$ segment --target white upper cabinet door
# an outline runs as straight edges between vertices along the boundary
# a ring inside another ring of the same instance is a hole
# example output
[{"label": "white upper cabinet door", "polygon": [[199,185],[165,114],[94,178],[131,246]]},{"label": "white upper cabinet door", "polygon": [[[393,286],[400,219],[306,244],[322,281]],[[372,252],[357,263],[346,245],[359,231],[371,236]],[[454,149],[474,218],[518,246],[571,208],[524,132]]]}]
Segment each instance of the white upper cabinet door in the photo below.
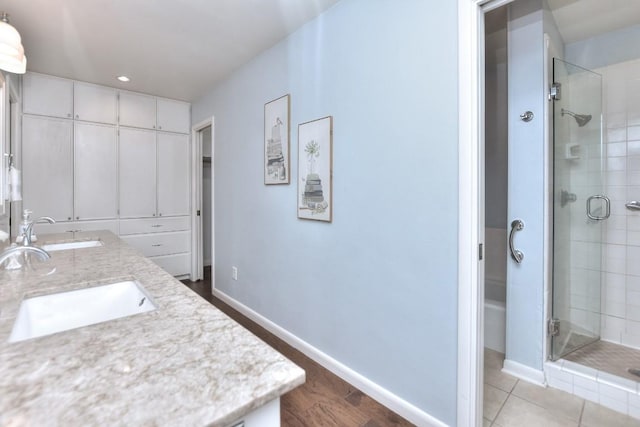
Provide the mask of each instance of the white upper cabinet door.
[{"label": "white upper cabinet door", "polygon": [[33,114],[72,119],[73,115],[73,83],[72,81],[51,76],[31,73],[27,73],[23,78],[23,112],[29,114]]},{"label": "white upper cabinet door", "polygon": [[184,102],[160,98],[157,98],[157,121],[158,129],[164,131],[183,133],[190,133],[191,124],[190,109],[190,104]]},{"label": "white upper cabinet door", "polygon": [[22,148],[23,208],[32,210],[35,218],[42,216],[51,216],[57,221],[68,221],[72,219],[73,213],[73,121],[25,115],[22,124]]},{"label": "white upper cabinet door", "polygon": [[75,219],[80,220],[117,218],[117,143],[116,128],[112,126],[75,122],[74,182],[75,196],[74,205]]},{"label": "white upper cabinet door", "polygon": [[158,216],[167,216],[188,215],[190,210],[190,148],[188,135],[170,134],[158,132],[157,137],[158,161]]},{"label": "white upper cabinet door", "polygon": [[111,88],[84,83],[75,82],[74,87],[74,118],[79,120],[111,124],[115,124],[117,120],[117,91]]},{"label": "white upper cabinet door", "polygon": [[119,124],[123,126],[128,126],[149,129],[156,129],[156,97],[128,92],[120,92],[119,105]]},{"label": "white upper cabinet door", "polygon": [[120,128],[119,143],[119,182],[120,218],[129,218],[152,217],[156,216],[156,132],[152,130],[147,130],[124,128]]}]

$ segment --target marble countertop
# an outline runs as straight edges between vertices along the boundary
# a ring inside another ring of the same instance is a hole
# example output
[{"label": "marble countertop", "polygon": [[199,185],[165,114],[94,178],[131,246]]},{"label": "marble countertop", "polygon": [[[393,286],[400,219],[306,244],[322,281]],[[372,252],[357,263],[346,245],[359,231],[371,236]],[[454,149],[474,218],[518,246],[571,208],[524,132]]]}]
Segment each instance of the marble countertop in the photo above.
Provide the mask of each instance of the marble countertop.
[{"label": "marble countertop", "polygon": [[[71,425],[154,425],[225,426],[305,382],[304,371],[193,292],[140,253],[109,232],[77,232],[73,240],[101,239],[105,246],[53,252],[47,262],[34,261],[31,267],[15,271],[0,270],[0,426]],[[20,342],[8,343],[8,339],[21,301],[25,298],[120,281],[132,278],[140,282],[151,296],[158,309],[153,311]],[[69,241],[68,234],[42,235],[37,243]]]}]

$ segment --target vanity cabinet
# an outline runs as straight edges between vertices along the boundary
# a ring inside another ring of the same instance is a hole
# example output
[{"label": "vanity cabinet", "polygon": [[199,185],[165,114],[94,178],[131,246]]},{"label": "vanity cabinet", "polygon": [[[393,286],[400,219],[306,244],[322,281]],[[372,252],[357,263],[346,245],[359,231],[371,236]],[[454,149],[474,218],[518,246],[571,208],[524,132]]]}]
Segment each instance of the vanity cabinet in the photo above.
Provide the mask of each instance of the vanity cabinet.
[{"label": "vanity cabinet", "polygon": [[46,75],[28,72],[23,76],[23,113],[32,114],[63,118],[73,118],[73,101],[74,85],[73,81]]},{"label": "vanity cabinet", "polygon": [[119,97],[119,125],[147,129],[156,129],[156,97],[129,92],[121,91]]},{"label": "vanity cabinet", "polygon": [[118,98],[117,91],[111,88],[79,82],[74,82],[74,119],[78,120],[102,123],[111,124],[116,124],[117,120],[117,112]]},{"label": "vanity cabinet", "polygon": [[75,220],[88,220],[116,218],[118,214],[117,201],[117,137],[116,128],[113,126],[76,122],[74,140],[74,206]]},{"label": "vanity cabinet", "polygon": [[191,124],[190,111],[190,104],[184,102],[161,98],[157,98],[157,129],[168,132],[182,133],[186,134],[190,133]]},{"label": "vanity cabinet", "polygon": [[23,182],[23,206],[33,210],[33,217],[50,216],[59,221],[67,221],[73,219],[73,121],[37,116],[23,115],[22,144]]}]

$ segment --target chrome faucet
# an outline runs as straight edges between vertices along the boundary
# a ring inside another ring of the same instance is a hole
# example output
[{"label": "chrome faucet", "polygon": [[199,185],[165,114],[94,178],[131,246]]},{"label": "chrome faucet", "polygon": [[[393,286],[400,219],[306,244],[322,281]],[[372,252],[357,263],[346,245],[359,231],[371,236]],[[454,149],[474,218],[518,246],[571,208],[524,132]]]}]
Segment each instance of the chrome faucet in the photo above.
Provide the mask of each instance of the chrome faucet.
[{"label": "chrome faucet", "polygon": [[24,231],[23,235],[22,244],[25,246],[32,246],[32,233],[33,227],[36,223],[43,222],[47,222],[54,225],[55,221],[53,218],[47,216],[43,216],[34,221],[31,221]]},{"label": "chrome faucet", "polygon": [[4,250],[0,255],[0,265],[1,265],[10,258],[15,255],[21,253],[33,252],[38,255],[40,259],[44,260],[50,258],[50,254],[45,250],[35,246],[26,245],[24,246],[11,246]]}]

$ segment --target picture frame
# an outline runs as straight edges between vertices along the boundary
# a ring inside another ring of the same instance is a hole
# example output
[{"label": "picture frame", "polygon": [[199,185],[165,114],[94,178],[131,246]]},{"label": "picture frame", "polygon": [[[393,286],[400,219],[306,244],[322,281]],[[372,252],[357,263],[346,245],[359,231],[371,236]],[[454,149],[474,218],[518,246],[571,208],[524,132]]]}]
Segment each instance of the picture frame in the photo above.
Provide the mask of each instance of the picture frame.
[{"label": "picture frame", "polygon": [[333,116],[326,117],[303,123],[298,125],[298,199],[297,204],[298,218],[303,219],[332,222],[333,202],[333,165],[332,160],[333,140]]},{"label": "picture frame", "polygon": [[290,184],[290,95],[288,94],[268,102],[264,105],[264,185]]}]

